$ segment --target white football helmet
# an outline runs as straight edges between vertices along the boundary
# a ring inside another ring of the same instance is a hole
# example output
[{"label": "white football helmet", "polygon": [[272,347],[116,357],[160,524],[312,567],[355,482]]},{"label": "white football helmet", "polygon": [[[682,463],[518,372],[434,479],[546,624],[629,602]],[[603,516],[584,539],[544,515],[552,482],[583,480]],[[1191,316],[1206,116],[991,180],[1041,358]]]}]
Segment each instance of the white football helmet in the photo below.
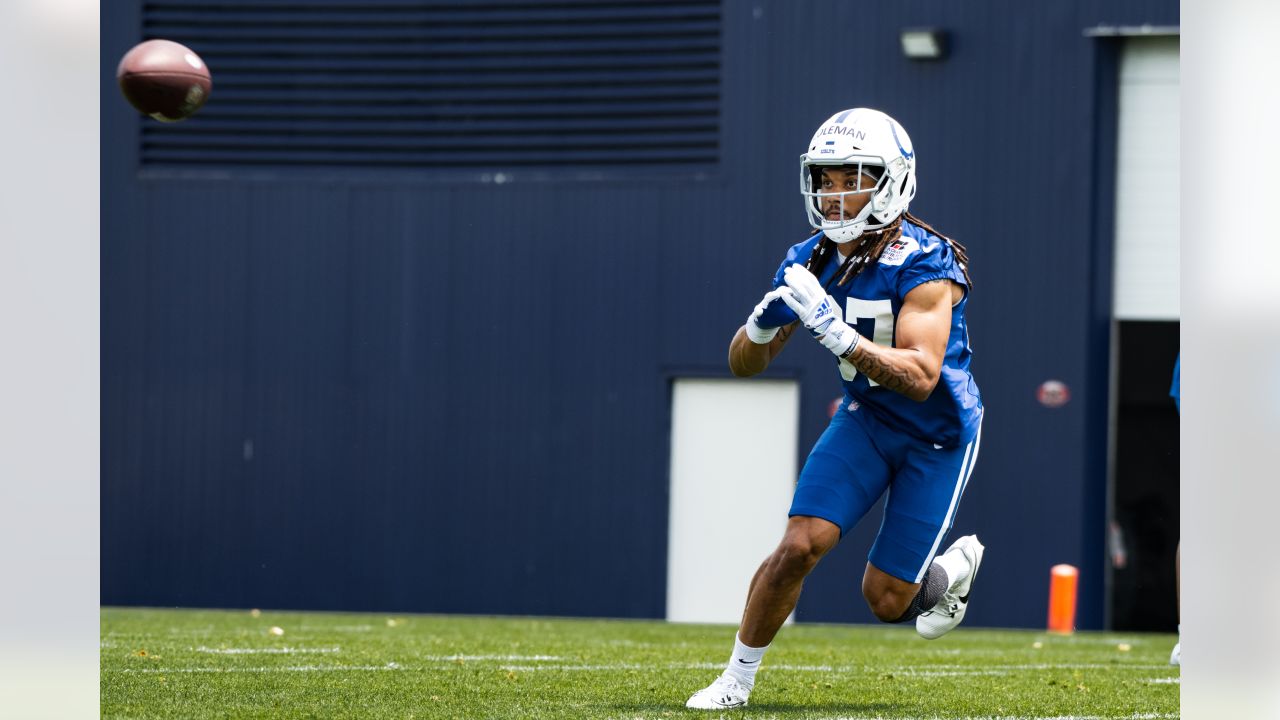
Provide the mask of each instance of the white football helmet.
[{"label": "white football helmet", "polygon": [[[801,190],[810,224],[836,243],[846,243],[858,237],[865,231],[885,228],[906,211],[916,192],[916,160],[912,143],[904,128],[890,116],[874,109],[854,108],[837,113],[822,124],[813,136],[805,153],[801,155]],[[821,193],[821,168],[849,166],[878,179],[873,186],[851,191]],[[821,206],[823,199],[838,195],[843,206],[845,197],[857,194],[870,194],[870,200],[855,218],[847,219],[842,211],[838,220],[827,220]]]}]

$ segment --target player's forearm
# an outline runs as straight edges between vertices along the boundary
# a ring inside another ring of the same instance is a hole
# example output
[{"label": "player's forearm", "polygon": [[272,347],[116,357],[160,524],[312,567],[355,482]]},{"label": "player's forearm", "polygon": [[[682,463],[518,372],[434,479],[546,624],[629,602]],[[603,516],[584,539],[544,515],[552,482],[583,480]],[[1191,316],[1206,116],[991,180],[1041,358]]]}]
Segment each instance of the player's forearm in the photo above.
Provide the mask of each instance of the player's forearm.
[{"label": "player's forearm", "polygon": [[756,344],[749,339],[744,328],[740,327],[731,341],[729,353],[729,366],[732,373],[739,377],[747,377],[758,374],[766,369],[772,358],[769,352],[769,344]]},{"label": "player's forearm", "polygon": [[779,328],[777,335],[769,343],[757,344],[748,337],[745,328],[740,327],[731,342],[729,352],[729,365],[732,373],[739,377],[749,377],[763,372],[780,351],[794,329],[794,324]]},{"label": "player's forearm", "polygon": [[939,380],[940,368],[931,363],[922,351],[911,348],[884,348],[863,337],[845,357],[860,373],[882,386],[920,402],[928,398]]}]

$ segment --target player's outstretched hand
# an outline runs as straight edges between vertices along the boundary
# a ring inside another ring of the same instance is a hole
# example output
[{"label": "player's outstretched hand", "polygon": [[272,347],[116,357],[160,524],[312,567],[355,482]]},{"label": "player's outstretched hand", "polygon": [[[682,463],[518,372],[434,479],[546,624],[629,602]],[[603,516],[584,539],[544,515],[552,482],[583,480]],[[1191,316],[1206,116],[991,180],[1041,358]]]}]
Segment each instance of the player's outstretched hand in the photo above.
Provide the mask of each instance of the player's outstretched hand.
[{"label": "player's outstretched hand", "polygon": [[800,264],[794,264],[784,269],[785,293],[782,298],[819,342],[838,356],[844,357],[856,346],[860,338],[857,332],[842,320],[836,302],[826,292],[819,281],[810,271]]},{"label": "player's outstretched hand", "polygon": [[755,307],[745,324],[745,330],[748,337],[754,344],[765,344],[771,342],[776,335],[780,326],[770,326],[765,317],[770,305],[785,294],[784,288],[778,288],[767,293],[761,301]]}]

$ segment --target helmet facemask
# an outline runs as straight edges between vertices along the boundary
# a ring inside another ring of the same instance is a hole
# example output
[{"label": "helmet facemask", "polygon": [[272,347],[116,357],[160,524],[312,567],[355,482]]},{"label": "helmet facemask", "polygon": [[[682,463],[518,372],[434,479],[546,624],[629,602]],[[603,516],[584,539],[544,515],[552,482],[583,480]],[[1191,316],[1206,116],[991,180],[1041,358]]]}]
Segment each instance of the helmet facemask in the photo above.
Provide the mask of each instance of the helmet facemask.
[{"label": "helmet facemask", "polygon": [[[801,190],[810,224],[815,229],[822,230],[827,237],[838,244],[846,243],[860,237],[865,231],[880,229],[888,225],[877,217],[887,209],[891,197],[887,186],[892,180],[881,158],[872,156],[850,156],[838,160],[830,159],[818,164],[802,156]],[[854,174],[858,181],[857,189],[826,192],[821,189],[822,173],[825,168],[838,169]],[[866,203],[854,217],[850,218],[845,210],[849,198],[862,195],[869,196]],[[829,219],[825,210],[833,199],[838,200],[839,213],[836,219]],[[877,178],[874,183],[868,183],[868,177]]]}]

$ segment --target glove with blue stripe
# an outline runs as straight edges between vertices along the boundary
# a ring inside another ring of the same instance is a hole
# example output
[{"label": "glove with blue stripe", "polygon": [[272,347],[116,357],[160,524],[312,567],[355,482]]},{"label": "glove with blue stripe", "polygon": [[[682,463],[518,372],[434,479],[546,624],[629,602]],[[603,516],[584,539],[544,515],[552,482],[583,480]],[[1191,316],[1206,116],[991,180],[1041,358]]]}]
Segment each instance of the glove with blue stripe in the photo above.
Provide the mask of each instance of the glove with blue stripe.
[{"label": "glove with blue stripe", "polygon": [[856,346],[861,337],[856,330],[843,321],[836,301],[828,295],[816,277],[802,265],[794,264],[784,269],[785,291],[781,298],[797,315],[804,325],[824,347],[840,357],[846,357]]}]

